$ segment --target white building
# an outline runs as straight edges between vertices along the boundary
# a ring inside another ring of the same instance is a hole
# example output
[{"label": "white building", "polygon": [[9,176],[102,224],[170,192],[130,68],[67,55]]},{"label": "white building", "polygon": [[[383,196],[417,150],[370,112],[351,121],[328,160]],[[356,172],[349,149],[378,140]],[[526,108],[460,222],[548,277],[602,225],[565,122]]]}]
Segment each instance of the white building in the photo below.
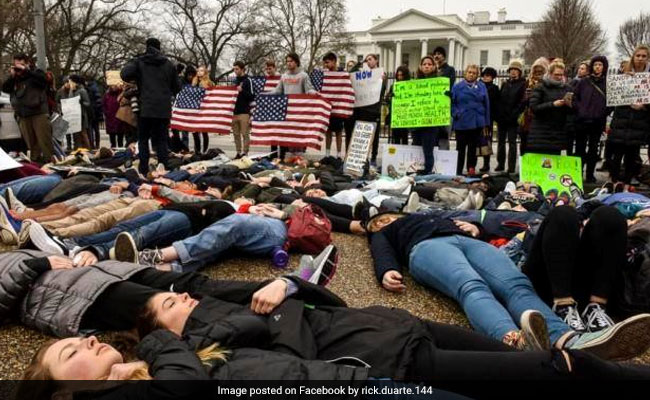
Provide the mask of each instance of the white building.
[{"label": "white building", "polygon": [[379,54],[381,67],[392,73],[399,65],[407,65],[411,71],[416,70],[422,56],[432,53],[434,48],[441,46],[447,50],[447,62],[458,70],[469,64],[478,64],[483,67],[490,66],[499,70],[507,67],[511,58],[520,57],[525,41],[536,24],[506,19],[507,14],[505,9],[498,10],[498,21],[490,21],[490,11],[469,12],[465,21],[457,15],[444,15],[434,16],[414,9],[410,9],[390,19],[377,18],[372,20],[372,28],[367,31],[350,32],[353,37],[356,54],[346,54],[344,61],[361,60],[369,53]]}]

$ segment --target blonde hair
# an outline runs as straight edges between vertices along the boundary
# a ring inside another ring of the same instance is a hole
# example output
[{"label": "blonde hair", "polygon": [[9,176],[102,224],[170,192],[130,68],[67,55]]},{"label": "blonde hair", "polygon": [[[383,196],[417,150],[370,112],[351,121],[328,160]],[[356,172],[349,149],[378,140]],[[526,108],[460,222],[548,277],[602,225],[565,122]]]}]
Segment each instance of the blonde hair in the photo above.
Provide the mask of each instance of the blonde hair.
[{"label": "blonde hair", "polygon": [[[197,73],[194,77],[192,81],[192,86],[201,86],[202,88],[206,88],[214,86],[214,82],[212,82],[209,76],[209,71],[207,67],[208,66],[202,65],[197,69]],[[199,78],[198,73],[198,69],[201,69],[199,68],[204,68],[206,72],[204,76],[201,78]]]},{"label": "blonde hair", "polygon": [[466,75],[468,71],[472,69],[475,69],[477,72],[477,74],[480,74],[480,67],[476,64],[470,64],[468,65],[467,65],[464,71],[464,72]]},{"label": "blonde hair", "polygon": [[[624,72],[644,72],[642,71],[636,71],[635,69],[634,62],[634,58],[638,51],[645,51],[648,55],[650,58],[650,46],[643,44],[641,44],[636,47],[632,55],[628,64],[625,68]],[[647,67],[647,63],[650,62],[650,61],[646,61],[646,69]]]},{"label": "blonde hair", "polygon": [[566,70],[566,67],[564,63],[560,60],[554,60],[550,65],[548,69],[548,73],[549,75],[553,73],[556,69],[561,69]]},{"label": "blonde hair", "polygon": [[[44,362],[44,358],[45,354],[50,347],[59,340],[53,339],[46,342],[37,350],[30,363],[23,373],[22,380],[29,380],[52,381],[54,379],[49,369]],[[224,362],[227,361],[227,356],[230,352],[220,348],[216,343],[197,351],[196,355],[205,366],[210,366],[211,362],[219,360]],[[153,379],[148,371],[148,364],[135,370],[127,380],[149,380]],[[107,375],[100,380],[108,379]]]}]

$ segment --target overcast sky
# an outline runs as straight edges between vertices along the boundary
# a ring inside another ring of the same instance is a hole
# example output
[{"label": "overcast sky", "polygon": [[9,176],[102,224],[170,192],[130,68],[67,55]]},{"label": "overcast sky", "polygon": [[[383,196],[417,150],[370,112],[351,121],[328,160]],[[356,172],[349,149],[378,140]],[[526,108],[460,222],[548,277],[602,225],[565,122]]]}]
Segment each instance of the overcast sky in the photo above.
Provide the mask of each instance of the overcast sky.
[{"label": "overcast sky", "polygon": [[[409,9],[414,8],[433,15],[443,14],[443,3],[446,3],[445,14],[457,14],[464,20],[468,11],[490,11],[492,20],[496,20],[498,8],[505,7],[508,13],[507,18],[523,20],[525,22],[534,22],[542,15],[551,2],[550,0],[537,1],[525,0],[404,0],[346,0],[348,8],[349,21],[348,25],[350,30],[368,30],[371,25],[371,19],[376,17],[389,18]],[[640,11],[650,12],[650,0],[592,0],[593,6],[596,13],[608,34],[610,53],[614,54],[614,44],[619,26],[628,18],[638,15]]]}]

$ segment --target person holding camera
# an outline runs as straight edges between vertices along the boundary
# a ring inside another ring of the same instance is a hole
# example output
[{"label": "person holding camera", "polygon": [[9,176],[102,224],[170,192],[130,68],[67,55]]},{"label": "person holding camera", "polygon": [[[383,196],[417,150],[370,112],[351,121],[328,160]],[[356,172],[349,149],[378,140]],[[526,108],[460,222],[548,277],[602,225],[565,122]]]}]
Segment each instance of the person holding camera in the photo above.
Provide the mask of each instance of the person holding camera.
[{"label": "person holding camera", "polygon": [[51,161],[53,153],[52,131],[50,122],[47,95],[47,82],[45,72],[39,69],[32,69],[29,64],[29,58],[24,54],[18,54],[13,57],[13,64],[10,70],[10,76],[2,86],[2,91],[9,94],[11,103],[17,117],[21,134],[27,146],[31,152],[31,158],[36,161],[46,163]]}]

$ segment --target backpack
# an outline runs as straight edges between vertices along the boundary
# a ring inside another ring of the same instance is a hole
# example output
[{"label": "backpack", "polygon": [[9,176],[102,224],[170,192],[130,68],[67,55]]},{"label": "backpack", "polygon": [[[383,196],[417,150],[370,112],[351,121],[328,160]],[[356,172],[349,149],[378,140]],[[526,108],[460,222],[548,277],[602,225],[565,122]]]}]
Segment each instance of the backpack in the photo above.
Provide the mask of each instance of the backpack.
[{"label": "backpack", "polygon": [[331,234],[332,228],[332,223],[322,210],[318,207],[314,205],[309,205],[305,207],[297,209],[291,216],[287,222],[288,227],[287,232],[287,241],[285,245],[285,250],[293,249],[308,254],[318,254],[332,242]]}]

